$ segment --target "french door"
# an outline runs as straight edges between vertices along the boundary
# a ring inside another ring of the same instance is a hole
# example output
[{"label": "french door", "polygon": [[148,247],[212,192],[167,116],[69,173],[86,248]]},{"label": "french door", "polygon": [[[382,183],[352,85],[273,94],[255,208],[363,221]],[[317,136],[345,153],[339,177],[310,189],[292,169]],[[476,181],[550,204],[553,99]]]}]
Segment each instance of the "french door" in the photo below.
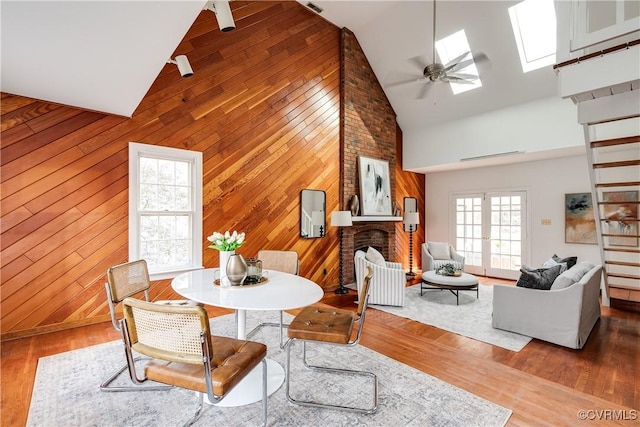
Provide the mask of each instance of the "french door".
[{"label": "french door", "polygon": [[526,216],[526,191],[517,191],[515,192],[495,192],[453,196],[454,208],[455,239],[457,251],[465,256],[465,271],[474,274],[503,278],[516,279],[520,276],[519,270],[526,256],[525,252],[527,247],[526,236],[527,223]]}]

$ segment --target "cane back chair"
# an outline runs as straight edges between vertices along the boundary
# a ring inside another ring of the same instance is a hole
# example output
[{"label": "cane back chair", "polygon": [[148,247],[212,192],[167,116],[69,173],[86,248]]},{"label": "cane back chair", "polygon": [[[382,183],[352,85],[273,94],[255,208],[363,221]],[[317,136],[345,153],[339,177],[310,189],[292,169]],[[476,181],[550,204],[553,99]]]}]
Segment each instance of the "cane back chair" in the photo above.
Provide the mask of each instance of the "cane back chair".
[{"label": "cane back chair", "polygon": [[[204,393],[213,404],[221,402],[236,385],[260,363],[262,364],[262,425],[266,425],[267,415],[267,381],[266,346],[260,343],[219,336],[211,336],[208,314],[204,307],[196,305],[164,305],[151,303],[133,298],[128,298],[123,301],[124,318],[121,323],[125,345],[125,351],[131,380],[137,384],[150,380],[198,392],[198,405],[194,416],[184,425],[190,425],[198,419],[202,412]],[[139,376],[131,350],[152,358],[144,365],[143,375]]]},{"label": "cane back chair", "polygon": [[[146,301],[150,299],[149,294],[150,282],[148,272],[147,264],[145,260],[138,260],[131,262],[125,263],[110,267],[107,271],[107,281],[105,285],[111,320],[114,327],[118,332],[122,333],[120,326],[120,320],[116,312],[116,306],[126,298],[139,294],[143,294]],[[100,386],[101,390],[107,392],[148,391],[167,390],[171,388],[165,385],[125,386],[115,386],[111,385],[128,367],[126,362],[110,375]],[[136,361],[142,358],[137,356]]]}]

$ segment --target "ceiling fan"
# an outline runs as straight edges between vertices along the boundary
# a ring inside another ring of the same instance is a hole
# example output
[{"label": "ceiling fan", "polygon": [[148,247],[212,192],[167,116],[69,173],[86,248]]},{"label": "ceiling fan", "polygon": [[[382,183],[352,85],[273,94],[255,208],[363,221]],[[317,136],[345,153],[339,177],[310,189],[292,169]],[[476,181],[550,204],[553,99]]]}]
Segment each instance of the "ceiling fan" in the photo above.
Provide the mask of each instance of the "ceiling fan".
[{"label": "ceiling fan", "polygon": [[423,87],[417,97],[419,99],[424,98],[428,90],[432,83],[441,82],[450,82],[462,84],[473,84],[480,77],[476,74],[462,73],[460,72],[473,63],[478,64],[488,60],[487,56],[483,53],[478,53],[474,55],[469,51],[464,52],[445,64],[436,62],[436,1],[433,0],[433,54],[431,64],[426,64],[421,56],[409,59],[421,72],[421,76],[410,80],[394,83],[388,86],[392,87],[414,82],[419,82],[423,83]]}]

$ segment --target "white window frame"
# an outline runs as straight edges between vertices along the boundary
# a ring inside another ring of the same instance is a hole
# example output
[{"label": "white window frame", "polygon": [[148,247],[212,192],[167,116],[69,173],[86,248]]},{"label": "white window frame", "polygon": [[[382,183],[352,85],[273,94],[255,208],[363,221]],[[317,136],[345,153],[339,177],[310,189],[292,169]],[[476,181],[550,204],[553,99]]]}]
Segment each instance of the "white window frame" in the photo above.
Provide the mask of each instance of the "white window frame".
[{"label": "white window frame", "polygon": [[183,272],[203,268],[202,261],[202,224],[203,220],[202,213],[203,164],[201,152],[130,142],[129,148],[129,261],[140,259],[140,229],[141,215],[139,208],[140,157],[149,157],[169,160],[189,162],[191,166],[191,175],[192,191],[191,198],[192,204],[190,213],[192,220],[191,230],[192,244],[192,259],[190,264],[163,269],[159,269],[149,266],[150,280],[159,280],[172,278]]},{"label": "white window frame", "polygon": [[[540,0],[524,0],[508,9],[515,41],[517,46],[518,51],[523,73],[527,73],[554,64],[556,60],[556,52],[557,48],[556,35],[556,17],[553,0],[548,0],[544,3]],[[543,45],[552,49],[546,56],[529,57],[527,48],[527,44],[538,43],[544,35],[549,42],[549,45],[545,44]],[[552,12],[553,16],[548,15],[549,22],[532,22],[532,19],[541,20],[542,16],[536,15],[532,9],[536,11],[547,11]],[[536,35],[531,34],[531,31],[524,31],[534,26],[536,29]],[[520,18],[526,19],[522,22]]]}]

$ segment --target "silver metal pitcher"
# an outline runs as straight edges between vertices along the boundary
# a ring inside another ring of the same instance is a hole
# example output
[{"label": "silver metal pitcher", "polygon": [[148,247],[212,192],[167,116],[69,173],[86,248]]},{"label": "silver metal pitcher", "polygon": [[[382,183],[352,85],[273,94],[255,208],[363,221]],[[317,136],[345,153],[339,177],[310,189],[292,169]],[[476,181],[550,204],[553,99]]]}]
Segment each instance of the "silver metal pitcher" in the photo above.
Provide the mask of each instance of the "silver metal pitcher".
[{"label": "silver metal pitcher", "polygon": [[227,263],[226,270],[227,277],[230,282],[232,286],[237,286],[241,285],[247,276],[247,264],[245,260],[241,254],[231,254]]}]

